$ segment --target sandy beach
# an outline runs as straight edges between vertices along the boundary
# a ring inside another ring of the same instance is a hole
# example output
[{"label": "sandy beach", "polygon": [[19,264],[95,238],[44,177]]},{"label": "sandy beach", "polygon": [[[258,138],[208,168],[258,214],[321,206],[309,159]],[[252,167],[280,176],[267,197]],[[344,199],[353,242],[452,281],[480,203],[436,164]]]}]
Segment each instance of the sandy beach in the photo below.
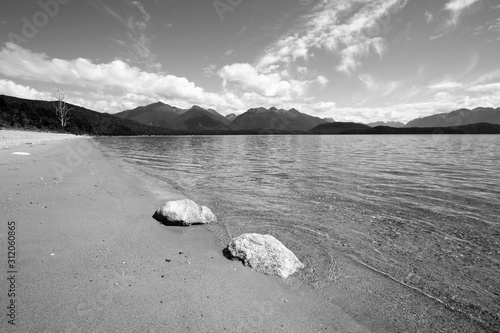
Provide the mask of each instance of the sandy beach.
[{"label": "sandy beach", "polygon": [[35,132],[16,130],[0,130],[0,149],[6,149],[16,147],[21,147],[33,145],[44,145],[51,142],[57,141],[61,141],[66,140],[73,139],[77,136],[71,134],[55,133],[39,132]]},{"label": "sandy beach", "polygon": [[[361,267],[352,267],[350,283],[336,286],[337,299],[328,301],[312,289],[302,286],[292,277],[286,280],[260,274],[224,257],[212,234],[204,227],[165,227],[152,218],[154,211],[167,200],[185,198],[166,184],[151,184],[124,171],[100,152],[90,139],[54,134],[16,132],[1,130],[0,135],[0,173],[2,177],[1,195],[0,266],[2,316],[0,323],[0,332],[402,332],[442,332],[446,331],[483,332],[465,318],[392,282]],[[414,326],[402,331],[405,322],[413,322]],[[13,155],[12,152],[25,152],[31,155]],[[400,298],[401,304],[390,302]]]}]

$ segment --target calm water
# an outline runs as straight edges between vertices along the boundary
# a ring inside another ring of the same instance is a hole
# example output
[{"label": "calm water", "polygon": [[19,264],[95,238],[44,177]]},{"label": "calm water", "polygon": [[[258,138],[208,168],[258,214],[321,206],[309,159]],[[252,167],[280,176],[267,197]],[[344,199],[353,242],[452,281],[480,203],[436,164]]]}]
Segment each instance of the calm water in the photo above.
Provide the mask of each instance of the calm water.
[{"label": "calm water", "polygon": [[189,196],[211,207],[233,237],[245,232],[271,233],[295,252],[309,266],[300,276],[318,289],[335,282],[335,274],[341,274],[332,253],[340,251],[347,256],[482,320],[497,322],[500,311],[500,178],[498,174],[500,163],[500,136],[226,136],[103,138],[97,140],[140,172],[148,173],[168,182]]}]

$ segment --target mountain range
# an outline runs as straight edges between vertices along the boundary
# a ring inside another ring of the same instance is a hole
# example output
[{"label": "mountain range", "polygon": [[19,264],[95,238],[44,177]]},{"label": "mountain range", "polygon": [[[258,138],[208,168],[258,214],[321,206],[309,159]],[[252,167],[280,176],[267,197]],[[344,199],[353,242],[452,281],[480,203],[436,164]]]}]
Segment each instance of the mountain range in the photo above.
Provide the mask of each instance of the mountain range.
[{"label": "mountain range", "polygon": [[405,124],[401,122],[388,121],[386,122],[382,121],[378,121],[376,122],[368,123],[367,125],[371,127],[383,126],[387,126],[397,128],[406,126],[405,125]]},{"label": "mountain range", "polygon": [[425,134],[429,135],[450,134],[500,134],[500,125],[488,123],[477,123],[465,125],[442,127],[398,127],[400,128],[385,126],[370,127],[370,126],[364,124],[345,122],[336,122],[334,123],[329,123],[321,124],[308,131],[307,134],[344,134],[348,135],[359,134],[371,135],[390,134]]},{"label": "mountain range", "polygon": [[500,108],[477,108],[472,110],[462,109],[412,120],[405,125],[398,122],[378,122],[367,124],[335,122],[332,118],[318,118],[294,109],[287,110],[274,108],[253,108],[239,115],[231,114],[224,116],[212,109],[208,109],[195,105],[188,109],[182,109],[159,102],[118,113],[113,115],[94,111],[79,106],[68,104],[73,109],[70,113],[70,119],[66,128],[61,128],[55,113],[52,102],[23,99],[0,94],[0,127],[33,129],[95,135],[168,135],[191,134],[319,134],[412,134],[447,133],[496,133],[497,127],[491,125],[500,125]]},{"label": "mountain range", "polygon": [[472,110],[466,109],[461,109],[448,113],[438,114],[422,118],[418,118],[411,121],[406,124],[405,127],[445,127],[467,125],[477,123],[483,123],[500,124],[500,108],[476,108]]},{"label": "mountain range", "polygon": [[323,119],[305,114],[300,112],[295,109],[288,110],[273,108],[253,108],[240,115],[231,114],[225,117],[218,113],[212,109],[205,109],[196,105],[187,110],[179,109],[163,103],[159,102],[153,104],[136,108],[132,110],[128,110],[115,114],[119,118],[132,120],[147,125],[155,125],[174,130],[182,130],[195,131],[199,130],[236,131],[257,131],[276,130],[290,132],[305,132],[321,123],[331,122],[334,119]]}]

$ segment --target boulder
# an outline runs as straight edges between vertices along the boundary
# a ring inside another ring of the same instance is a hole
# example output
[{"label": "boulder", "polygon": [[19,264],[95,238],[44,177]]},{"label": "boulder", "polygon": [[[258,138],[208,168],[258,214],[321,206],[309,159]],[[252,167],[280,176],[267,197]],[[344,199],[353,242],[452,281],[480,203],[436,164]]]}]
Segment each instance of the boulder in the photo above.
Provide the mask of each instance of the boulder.
[{"label": "boulder", "polygon": [[276,275],[286,279],[290,275],[298,270],[303,268],[304,266],[292,252],[284,246],[281,242],[271,235],[265,235],[250,233],[245,234],[233,239],[228,245],[227,249],[230,253],[231,257],[239,259],[246,265],[257,271],[271,275]]},{"label": "boulder", "polygon": [[200,206],[190,199],[182,199],[184,200],[169,201],[159,208],[156,211],[153,216],[156,220],[166,225],[187,226],[194,224],[204,224],[217,221],[217,219],[210,209],[204,206]]}]

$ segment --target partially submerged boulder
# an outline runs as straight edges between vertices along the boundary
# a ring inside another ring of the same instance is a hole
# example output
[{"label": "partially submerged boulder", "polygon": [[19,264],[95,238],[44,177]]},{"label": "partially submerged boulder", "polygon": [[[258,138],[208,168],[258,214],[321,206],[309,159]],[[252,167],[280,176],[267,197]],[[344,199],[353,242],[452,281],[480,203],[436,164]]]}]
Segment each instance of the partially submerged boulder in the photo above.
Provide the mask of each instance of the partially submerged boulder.
[{"label": "partially submerged boulder", "polygon": [[218,221],[217,219],[210,209],[204,206],[200,206],[190,199],[182,199],[184,200],[169,201],[159,208],[156,211],[153,216],[156,220],[166,225],[187,226],[194,224],[204,224]]},{"label": "partially submerged boulder", "polygon": [[251,233],[245,234],[233,239],[229,244],[227,248],[233,258],[241,259],[245,265],[253,269],[266,274],[279,276],[286,279],[290,275],[298,270],[303,268],[304,266],[292,252],[284,246],[281,242],[271,235],[265,235]]}]

